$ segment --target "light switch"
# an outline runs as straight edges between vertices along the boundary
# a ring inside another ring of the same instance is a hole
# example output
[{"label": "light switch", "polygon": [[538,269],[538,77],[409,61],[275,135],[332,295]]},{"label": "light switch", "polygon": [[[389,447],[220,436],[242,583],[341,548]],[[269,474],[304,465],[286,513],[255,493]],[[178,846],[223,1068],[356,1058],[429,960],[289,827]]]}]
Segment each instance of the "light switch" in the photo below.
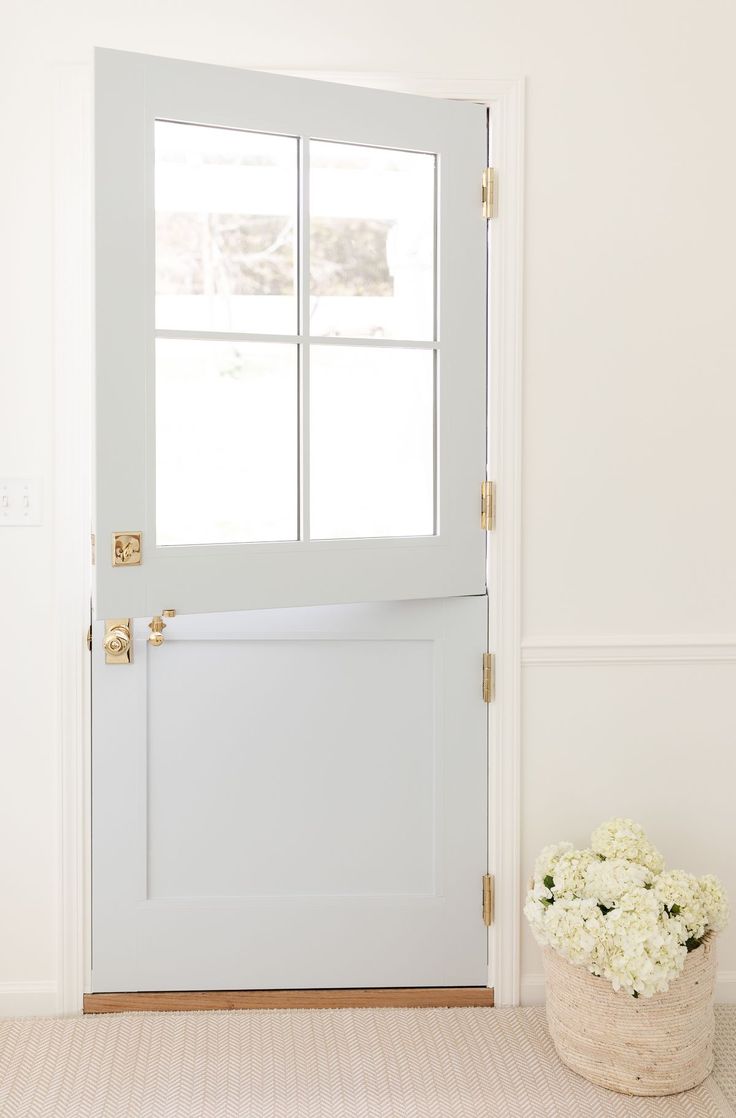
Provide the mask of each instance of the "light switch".
[{"label": "light switch", "polygon": [[0,479],[0,526],[37,526],[41,524],[41,481],[37,478]]}]

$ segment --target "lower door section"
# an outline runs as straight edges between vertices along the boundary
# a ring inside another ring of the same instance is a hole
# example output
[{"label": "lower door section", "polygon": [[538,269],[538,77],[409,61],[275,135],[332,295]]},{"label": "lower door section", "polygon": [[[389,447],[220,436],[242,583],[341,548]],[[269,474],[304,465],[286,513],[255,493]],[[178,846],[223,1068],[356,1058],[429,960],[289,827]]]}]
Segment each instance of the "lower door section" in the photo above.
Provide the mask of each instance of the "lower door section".
[{"label": "lower door section", "polygon": [[481,695],[481,659],[487,632],[487,599],[469,598],[169,618],[161,646],[148,644],[148,619],[134,620],[133,663],[104,663],[104,622],[96,622],[93,645],[92,991],[193,991],[327,988],[484,986],[487,978],[486,932],[481,913],[481,880],[486,867],[487,711]]}]

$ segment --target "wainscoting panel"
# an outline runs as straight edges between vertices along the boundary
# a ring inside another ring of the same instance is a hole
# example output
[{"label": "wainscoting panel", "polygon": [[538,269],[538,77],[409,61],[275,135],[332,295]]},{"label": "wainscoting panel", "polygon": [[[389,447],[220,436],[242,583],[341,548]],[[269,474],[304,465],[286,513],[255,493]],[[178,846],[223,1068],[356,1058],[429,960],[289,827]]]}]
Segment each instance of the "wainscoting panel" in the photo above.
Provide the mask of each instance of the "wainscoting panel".
[{"label": "wainscoting panel", "polygon": [[[736,636],[699,634],[690,637],[635,635],[527,639],[523,644],[522,779],[522,882],[527,880],[537,853],[544,845],[565,839],[584,847],[594,826],[606,818],[622,814],[639,820],[664,855],[668,865],[700,874],[717,873],[736,904],[736,695]],[[544,1000],[541,956],[524,920],[522,935],[522,1002],[533,1005]],[[736,1003],[736,921],[720,936],[718,999]]]}]

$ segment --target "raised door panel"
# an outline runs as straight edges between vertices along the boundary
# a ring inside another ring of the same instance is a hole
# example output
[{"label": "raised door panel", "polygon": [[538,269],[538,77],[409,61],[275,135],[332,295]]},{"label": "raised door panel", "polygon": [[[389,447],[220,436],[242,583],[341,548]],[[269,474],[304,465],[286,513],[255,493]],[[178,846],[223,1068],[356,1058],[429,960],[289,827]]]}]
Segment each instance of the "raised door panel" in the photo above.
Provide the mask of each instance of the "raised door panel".
[{"label": "raised door panel", "polygon": [[104,665],[99,638],[94,652],[93,990],[483,985],[486,978],[486,936],[480,913],[480,884],[486,857],[486,708],[480,694],[480,663],[487,623],[485,597],[444,601],[293,610],[170,619],[160,648],[147,644],[145,623],[137,622],[132,665]]}]

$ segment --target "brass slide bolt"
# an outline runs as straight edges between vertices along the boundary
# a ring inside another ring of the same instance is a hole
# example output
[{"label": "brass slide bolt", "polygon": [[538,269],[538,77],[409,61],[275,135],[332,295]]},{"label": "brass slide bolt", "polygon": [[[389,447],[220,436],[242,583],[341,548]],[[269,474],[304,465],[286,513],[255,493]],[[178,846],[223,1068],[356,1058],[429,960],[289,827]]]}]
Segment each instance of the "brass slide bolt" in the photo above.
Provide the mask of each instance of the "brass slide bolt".
[{"label": "brass slide bolt", "polygon": [[157,647],[163,644],[165,639],[162,631],[167,627],[163,618],[172,618],[176,616],[176,612],[173,608],[167,610],[163,610],[161,615],[155,615],[152,619],[148,626],[151,631],[148,641],[150,644]]}]

